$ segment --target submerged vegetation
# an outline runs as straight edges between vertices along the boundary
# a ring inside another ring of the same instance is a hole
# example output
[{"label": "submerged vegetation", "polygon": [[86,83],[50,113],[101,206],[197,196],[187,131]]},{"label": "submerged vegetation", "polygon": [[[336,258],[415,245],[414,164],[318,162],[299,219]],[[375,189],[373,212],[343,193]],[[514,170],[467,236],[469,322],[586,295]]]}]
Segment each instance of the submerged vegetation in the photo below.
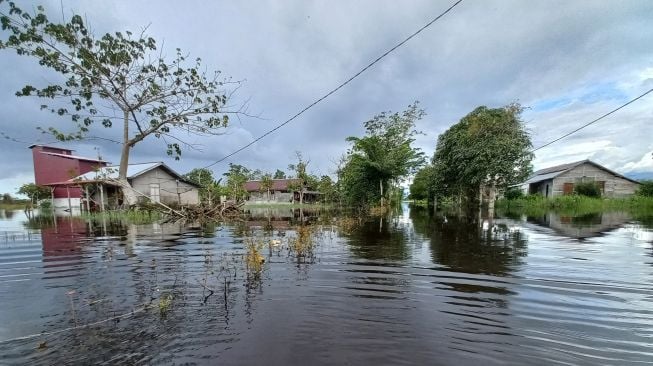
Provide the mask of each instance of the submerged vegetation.
[{"label": "submerged vegetation", "polygon": [[549,211],[559,212],[573,214],[581,214],[594,212],[611,211],[626,211],[634,214],[653,213],[653,197],[649,197],[638,195],[626,198],[601,198],[578,195],[572,195],[560,196],[552,198],[546,198],[540,195],[529,195],[514,199],[502,199],[497,202],[497,207],[504,212],[519,213],[529,215],[541,215]]}]

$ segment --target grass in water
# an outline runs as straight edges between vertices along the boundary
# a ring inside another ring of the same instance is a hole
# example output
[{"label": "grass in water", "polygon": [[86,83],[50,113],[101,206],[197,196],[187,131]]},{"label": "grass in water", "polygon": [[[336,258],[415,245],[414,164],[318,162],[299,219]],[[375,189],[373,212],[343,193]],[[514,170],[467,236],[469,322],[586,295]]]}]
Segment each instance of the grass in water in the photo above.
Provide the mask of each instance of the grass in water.
[{"label": "grass in water", "polygon": [[109,211],[89,213],[83,213],[82,218],[94,220],[102,219],[111,220],[119,220],[134,224],[147,224],[155,222],[162,218],[160,212],[148,210],[118,210],[116,211]]},{"label": "grass in water", "polygon": [[245,262],[247,273],[247,278],[259,279],[263,270],[265,259],[262,253],[264,246],[264,242],[255,238],[246,238],[245,243],[246,254],[245,255]]},{"label": "grass in water", "polygon": [[544,214],[550,211],[573,215],[580,215],[588,213],[608,211],[622,211],[631,213],[635,215],[653,214],[653,197],[635,196],[624,198],[594,198],[577,195],[560,196],[552,198],[545,198],[541,196],[533,195],[513,200],[502,199],[497,202],[497,208],[503,212],[523,214],[531,216],[535,216]]},{"label": "grass in water", "polygon": [[307,258],[311,258],[313,254],[314,241],[313,240],[313,235],[314,227],[307,225],[303,225],[295,228],[296,232],[296,237],[290,240],[289,241],[289,247],[290,251],[294,253],[298,261],[304,260]]},{"label": "grass in water", "polygon": [[160,317],[165,318],[169,312],[171,308],[173,298],[172,294],[166,293],[165,293],[160,296],[158,305]]}]

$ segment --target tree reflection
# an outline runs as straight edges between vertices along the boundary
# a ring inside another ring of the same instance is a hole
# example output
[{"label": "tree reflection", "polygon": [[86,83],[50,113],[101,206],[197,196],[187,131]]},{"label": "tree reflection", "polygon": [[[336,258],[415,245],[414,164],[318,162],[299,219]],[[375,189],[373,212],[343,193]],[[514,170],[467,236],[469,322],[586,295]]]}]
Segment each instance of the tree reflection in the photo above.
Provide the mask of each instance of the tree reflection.
[{"label": "tree reflection", "polygon": [[406,226],[397,219],[390,219],[383,217],[370,218],[361,222],[359,226],[353,228],[345,235],[349,240],[351,252],[358,257],[371,260],[404,260],[410,257],[410,251],[407,245],[407,238],[409,233]]},{"label": "tree reflection", "polygon": [[430,239],[432,260],[436,263],[445,265],[452,269],[468,273],[479,273],[506,276],[514,270],[514,266],[521,263],[521,258],[527,255],[527,241],[519,230],[510,229],[509,221],[492,220],[479,223],[476,219],[454,216],[430,216],[426,210],[412,209],[410,215],[416,232]]}]

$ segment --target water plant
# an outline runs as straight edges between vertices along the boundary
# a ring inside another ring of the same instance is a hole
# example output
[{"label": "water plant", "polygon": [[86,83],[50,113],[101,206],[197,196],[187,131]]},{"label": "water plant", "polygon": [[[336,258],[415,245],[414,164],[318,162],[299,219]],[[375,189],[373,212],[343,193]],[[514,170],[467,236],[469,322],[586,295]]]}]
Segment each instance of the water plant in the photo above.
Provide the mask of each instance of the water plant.
[{"label": "water plant", "polygon": [[313,250],[314,244],[313,237],[314,227],[309,225],[302,225],[295,228],[296,235],[297,236],[289,240],[289,246],[290,252],[295,254],[298,262],[307,258],[311,258],[313,255]]},{"label": "water plant", "polygon": [[245,258],[245,263],[247,274],[247,278],[259,279],[263,270],[265,259],[262,254],[262,250],[264,246],[264,242],[259,239],[250,237],[245,239],[245,247],[246,251]]},{"label": "water plant", "polygon": [[163,293],[159,298],[158,309],[159,307],[159,313],[162,318],[165,318],[169,312],[171,308],[173,297],[173,295],[169,293]]}]

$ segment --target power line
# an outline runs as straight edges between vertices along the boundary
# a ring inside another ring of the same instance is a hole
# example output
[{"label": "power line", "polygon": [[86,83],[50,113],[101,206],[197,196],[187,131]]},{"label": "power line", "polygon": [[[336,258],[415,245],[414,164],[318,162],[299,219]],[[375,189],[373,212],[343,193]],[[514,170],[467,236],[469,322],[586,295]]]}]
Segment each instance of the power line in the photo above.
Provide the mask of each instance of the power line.
[{"label": "power line", "polygon": [[452,5],[439,15],[410,35],[402,41],[382,54],[355,74],[339,85],[298,112],[287,120],[261,135],[249,143],[205,167],[208,168],[219,163],[240,152],[246,149],[267,136],[294,120],[308,110],[333,94],[348,84],[360,75],[366,71],[385,57],[400,47],[427,28],[451,11],[451,10],[464,0],[458,0]]},{"label": "power line", "polygon": [[593,124],[610,115],[631,104],[647,95],[652,92],[653,92],[653,88],[652,88],[637,97],[618,107],[589,122],[576,129],[537,148],[531,151],[532,152],[537,151],[569,136]]}]

